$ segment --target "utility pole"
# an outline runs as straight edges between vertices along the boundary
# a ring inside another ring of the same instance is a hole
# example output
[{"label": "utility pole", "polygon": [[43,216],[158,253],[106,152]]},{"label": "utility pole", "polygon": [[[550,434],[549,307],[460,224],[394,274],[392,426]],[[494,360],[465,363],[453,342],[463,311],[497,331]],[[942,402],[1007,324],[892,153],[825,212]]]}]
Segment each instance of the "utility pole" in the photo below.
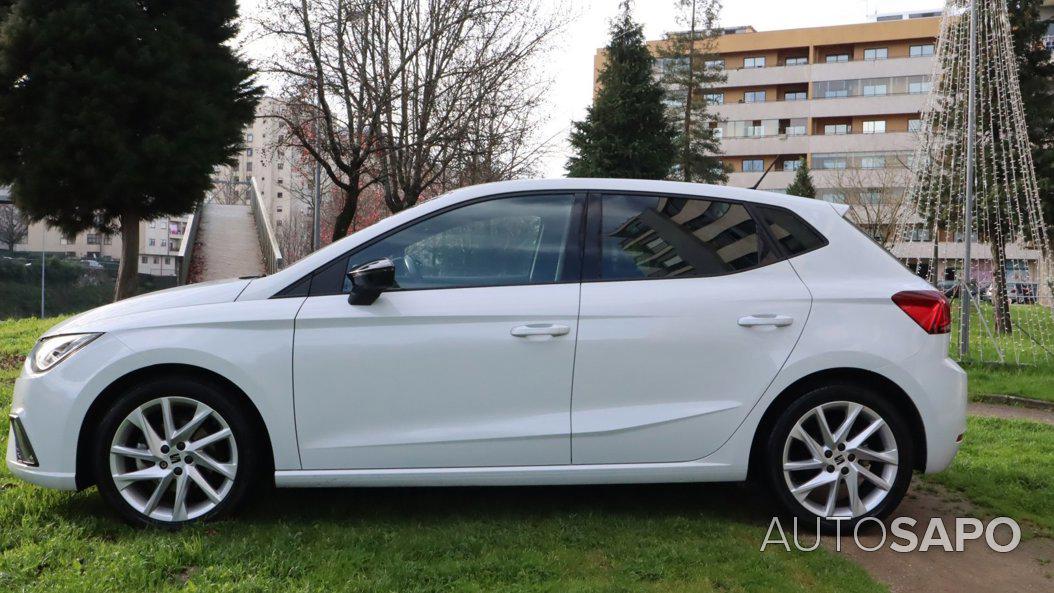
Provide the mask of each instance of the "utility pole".
[{"label": "utility pole", "polygon": [[961,291],[962,298],[960,332],[960,360],[967,360],[969,355],[969,341],[970,311],[972,296],[970,289],[971,275],[971,253],[974,195],[974,147],[976,131],[975,125],[976,101],[975,92],[977,65],[977,0],[971,0],[970,7],[969,38],[968,99],[967,120],[965,199],[964,228],[963,285]]},{"label": "utility pole", "polygon": [[46,283],[46,261],[45,257],[46,251],[46,233],[47,225],[42,220],[41,224],[42,232],[41,254],[40,307],[40,317],[41,319],[45,318],[45,305]]}]

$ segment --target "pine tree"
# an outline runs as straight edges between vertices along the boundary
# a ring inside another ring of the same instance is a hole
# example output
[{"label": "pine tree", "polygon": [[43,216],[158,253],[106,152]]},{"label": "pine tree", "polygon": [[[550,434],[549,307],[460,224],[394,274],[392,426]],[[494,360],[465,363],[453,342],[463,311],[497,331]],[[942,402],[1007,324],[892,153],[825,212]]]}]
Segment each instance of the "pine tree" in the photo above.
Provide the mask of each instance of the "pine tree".
[{"label": "pine tree", "polygon": [[800,163],[799,167],[792,182],[787,188],[786,193],[790,195],[808,198],[816,198],[816,191],[812,181],[809,168],[804,158]]},{"label": "pine tree", "polygon": [[1044,0],[1008,0],[1008,13],[1019,72],[1019,80],[1040,194],[1046,222],[1054,221],[1054,62],[1051,58],[1051,51],[1044,46],[1043,40],[1052,21],[1048,19],[1040,19],[1039,12]]},{"label": "pine tree", "polygon": [[676,132],[665,111],[663,88],[651,77],[654,59],[645,43],[642,27],[632,19],[628,0],[623,1],[620,14],[612,24],[611,39],[606,52],[606,62],[598,76],[599,89],[584,121],[574,122],[570,142],[574,152],[567,165],[569,177],[601,177],[659,179],[666,178],[676,158],[674,139]]},{"label": "pine tree", "polygon": [[717,37],[722,33],[716,22],[722,5],[718,0],[675,0],[675,4],[681,9],[683,22],[688,31],[667,35],[666,43],[659,52],[663,66],[662,81],[675,106],[669,111],[678,133],[675,141],[678,151],[678,162],[669,177],[681,180],[708,183],[724,183],[728,179],[720,158],[720,140],[716,128],[721,120],[716,114],[709,111],[705,91],[727,80],[722,68],[714,65],[720,58],[715,52]]},{"label": "pine tree", "polygon": [[261,90],[252,83],[252,69],[227,43],[236,35],[237,0],[4,0],[0,15],[0,81],[0,184],[10,184],[16,205],[33,220],[41,220],[70,234],[93,228],[110,233],[120,228],[123,246],[115,299],[131,296],[136,290],[140,220],[190,213],[209,188],[214,167],[229,160],[240,147],[242,127],[252,121]]}]

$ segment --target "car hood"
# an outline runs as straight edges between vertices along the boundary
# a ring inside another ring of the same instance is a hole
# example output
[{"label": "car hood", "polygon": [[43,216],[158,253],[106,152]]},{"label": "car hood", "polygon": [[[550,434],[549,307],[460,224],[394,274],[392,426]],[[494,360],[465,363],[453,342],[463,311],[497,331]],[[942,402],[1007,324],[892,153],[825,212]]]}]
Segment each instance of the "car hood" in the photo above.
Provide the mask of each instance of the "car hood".
[{"label": "car hood", "polygon": [[231,279],[206,282],[148,293],[96,308],[75,316],[60,323],[48,330],[44,335],[50,335],[82,331],[95,331],[98,322],[133,314],[174,308],[230,302],[234,301],[251,281],[251,279]]}]

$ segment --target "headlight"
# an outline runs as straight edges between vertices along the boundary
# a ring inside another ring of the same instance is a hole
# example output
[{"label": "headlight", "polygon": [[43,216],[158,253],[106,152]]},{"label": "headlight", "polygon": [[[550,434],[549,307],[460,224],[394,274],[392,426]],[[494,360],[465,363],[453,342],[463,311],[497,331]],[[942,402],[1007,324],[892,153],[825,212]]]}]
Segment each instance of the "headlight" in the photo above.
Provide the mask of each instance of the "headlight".
[{"label": "headlight", "polygon": [[31,366],[34,371],[40,373],[48,370],[70,356],[75,352],[101,335],[100,333],[88,333],[84,334],[71,334],[55,336],[39,339],[29,357]]}]

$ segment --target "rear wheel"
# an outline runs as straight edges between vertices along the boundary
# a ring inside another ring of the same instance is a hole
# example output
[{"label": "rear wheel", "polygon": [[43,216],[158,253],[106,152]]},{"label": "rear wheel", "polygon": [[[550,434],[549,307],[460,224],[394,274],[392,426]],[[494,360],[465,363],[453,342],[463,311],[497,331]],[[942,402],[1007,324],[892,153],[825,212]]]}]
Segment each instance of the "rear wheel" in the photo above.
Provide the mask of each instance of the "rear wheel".
[{"label": "rear wheel", "polygon": [[120,397],[103,419],[96,434],[93,462],[100,494],[128,521],[141,525],[175,526],[214,518],[238,506],[246,496],[259,473],[258,439],[246,415],[225,390],[214,384],[183,378],[160,378],[136,386]]},{"label": "rear wheel", "polygon": [[871,391],[852,385],[832,385],[815,389],[796,400],[778,419],[766,447],[766,457],[769,481],[783,504],[791,513],[812,524],[819,519],[823,528],[830,531],[840,521],[844,529],[867,517],[883,518],[898,506],[910,483],[913,465],[913,440],[901,413],[885,399]]}]

